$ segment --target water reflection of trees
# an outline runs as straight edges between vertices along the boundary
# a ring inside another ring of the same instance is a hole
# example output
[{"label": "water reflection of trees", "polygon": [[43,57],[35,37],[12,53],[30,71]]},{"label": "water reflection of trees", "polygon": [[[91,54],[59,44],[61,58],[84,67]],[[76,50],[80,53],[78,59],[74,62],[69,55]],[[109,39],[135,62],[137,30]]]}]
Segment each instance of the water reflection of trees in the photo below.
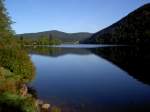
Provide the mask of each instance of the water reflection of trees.
[{"label": "water reflection of trees", "polygon": [[149,68],[150,66],[150,51],[149,53],[150,47],[146,46],[143,47],[139,46],[122,46],[118,47],[105,47],[89,49],[73,48],[59,48],[41,47],[27,47],[26,49],[32,54],[37,54],[49,56],[56,57],[68,54],[69,54],[87,55],[93,53],[111,62],[127,72],[136,79],[144,83],[150,84],[149,74],[150,74]]},{"label": "water reflection of trees", "polygon": [[53,47],[25,47],[26,50],[31,54],[48,55],[46,56],[49,56],[56,57],[68,54],[72,54],[85,55],[91,54],[91,52],[90,51],[86,49],[72,48],[67,48]]},{"label": "water reflection of trees", "polygon": [[103,48],[91,49],[91,51],[97,55],[106,59],[119,67],[129,73],[129,75],[130,75],[136,79],[144,83],[149,84],[150,84],[150,80],[149,76],[150,72],[149,67],[150,69],[150,51],[149,53],[150,47],[146,46],[142,47],[138,46],[129,46],[131,47],[123,46],[125,47],[121,46],[123,47],[109,47]]},{"label": "water reflection of trees", "polygon": [[[150,84],[149,74],[150,74],[149,68],[150,66],[150,51],[149,53],[150,47],[130,46],[123,46],[117,47],[113,46],[115,47],[105,47],[89,49],[71,48],[54,48],[40,47],[30,48],[26,49],[32,54],[35,54],[49,56],[56,57],[61,56],[66,54],[70,54],[87,55],[93,53],[98,56],[103,58],[112,63],[116,65],[125,71],[130,75],[141,82],[146,84]],[[54,110],[61,110],[61,112],[72,112],[76,111],[81,112],[101,111],[98,105],[79,105],[63,104],[65,105],[57,105],[59,106],[52,105],[51,109]],[[31,87],[30,89],[29,87],[29,92],[33,94],[34,97],[38,97],[38,94],[35,89]],[[125,111],[137,111],[137,107],[133,105],[130,106],[132,107],[127,107]],[[149,106],[142,104],[145,106],[139,110],[140,112],[144,110],[145,108],[149,110]],[[118,108],[114,108],[114,110],[119,111],[119,108],[122,112],[122,110],[121,106],[120,108],[116,107]],[[108,108],[108,111],[110,111],[112,110]],[[107,109],[105,109],[106,110],[107,112]]]}]

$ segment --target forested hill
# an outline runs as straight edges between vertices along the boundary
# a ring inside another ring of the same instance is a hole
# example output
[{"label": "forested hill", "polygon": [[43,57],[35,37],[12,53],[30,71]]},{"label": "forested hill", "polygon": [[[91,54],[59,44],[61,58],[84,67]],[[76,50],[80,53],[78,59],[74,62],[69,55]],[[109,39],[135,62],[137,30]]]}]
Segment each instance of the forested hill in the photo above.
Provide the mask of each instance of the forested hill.
[{"label": "forested hill", "polygon": [[86,41],[81,41],[81,43],[93,43],[98,44],[102,43],[117,44],[143,44],[150,43],[150,3],[149,3],[137,9],[123,18],[119,21],[104,29],[92,35],[91,38],[84,40]]},{"label": "forested hill", "polygon": [[33,40],[38,38],[45,37],[50,37],[50,36],[55,39],[58,39],[62,42],[69,42],[73,43],[71,42],[77,42],[88,38],[93,34],[86,32],[72,33],[67,33],[55,30],[50,31],[40,32],[35,33],[31,33],[19,34],[16,36],[21,37],[22,37],[26,39],[33,39]]}]

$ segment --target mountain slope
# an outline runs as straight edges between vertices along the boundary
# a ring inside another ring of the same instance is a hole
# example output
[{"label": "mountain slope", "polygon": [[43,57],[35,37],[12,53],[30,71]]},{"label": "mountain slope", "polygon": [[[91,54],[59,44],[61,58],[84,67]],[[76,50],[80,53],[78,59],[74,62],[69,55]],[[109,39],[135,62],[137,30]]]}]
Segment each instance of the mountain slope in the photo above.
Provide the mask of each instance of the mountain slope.
[{"label": "mountain slope", "polygon": [[119,21],[104,29],[92,35],[91,38],[85,40],[80,43],[93,43],[97,44],[102,43],[121,44],[135,44],[146,43],[150,43],[150,3],[148,3],[129,14],[125,17],[123,18]]},{"label": "mountain slope", "polygon": [[74,42],[83,40],[88,38],[93,34],[85,32],[75,33],[67,33],[55,30],[51,30],[53,31],[47,31],[43,32],[33,33],[19,34],[16,36],[21,37],[28,39],[36,39],[42,37],[47,37],[52,36],[54,38],[61,40],[63,42]]}]

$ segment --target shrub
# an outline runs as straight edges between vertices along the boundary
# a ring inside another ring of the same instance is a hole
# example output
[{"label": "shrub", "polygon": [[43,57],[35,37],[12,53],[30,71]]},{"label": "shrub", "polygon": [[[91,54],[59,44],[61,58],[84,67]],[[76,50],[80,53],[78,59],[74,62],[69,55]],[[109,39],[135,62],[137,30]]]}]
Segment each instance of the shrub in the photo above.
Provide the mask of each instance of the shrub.
[{"label": "shrub", "polygon": [[9,70],[15,75],[18,75],[19,76],[21,81],[26,82],[32,80],[33,76],[34,78],[34,74],[35,72],[34,67],[30,59],[30,58],[25,51],[16,49],[14,48],[2,48],[4,49],[0,49],[0,65],[5,68]]},{"label": "shrub", "polygon": [[0,105],[3,105],[0,107],[0,111],[5,112],[3,111],[12,112],[14,110],[16,112],[36,112],[37,108],[36,110],[35,99],[32,99],[34,98],[28,96],[26,97],[22,97],[18,95],[9,93],[10,92],[6,92],[0,95]]}]

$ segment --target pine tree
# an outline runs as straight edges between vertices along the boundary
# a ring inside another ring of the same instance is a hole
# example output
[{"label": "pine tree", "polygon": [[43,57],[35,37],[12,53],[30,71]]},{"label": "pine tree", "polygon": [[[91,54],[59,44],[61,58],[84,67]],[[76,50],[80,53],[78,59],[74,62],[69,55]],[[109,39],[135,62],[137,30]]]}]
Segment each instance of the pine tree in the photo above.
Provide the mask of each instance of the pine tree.
[{"label": "pine tree", "polygon": [[11,28],[12,21],[11,20],[9,16],[8,17],[8,13],[4,5],[4,1],[6,0],[0,0],[0,42],[1,46],[3,44],[9,43],[11,39],[9,38],[13,37],[13,32]]}]

